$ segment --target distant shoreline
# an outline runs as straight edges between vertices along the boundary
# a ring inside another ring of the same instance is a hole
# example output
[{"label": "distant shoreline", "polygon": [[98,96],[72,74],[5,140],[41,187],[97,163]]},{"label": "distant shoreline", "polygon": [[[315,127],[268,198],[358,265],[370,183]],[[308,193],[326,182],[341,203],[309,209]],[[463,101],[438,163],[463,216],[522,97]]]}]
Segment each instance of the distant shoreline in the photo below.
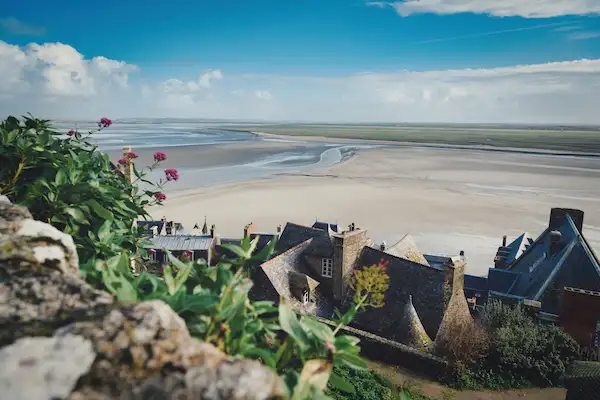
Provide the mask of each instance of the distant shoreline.
[{"label": "distant shoreline", "polygon": [[333,141],[345,144],[376,144],[397,147],[436,149],[475,150],[475,151],[508,153],[570,157],[583,157],[600,158],[600,134],[598,134],[598,146],[599,151],[593,152],[586,152],[573,150],[536,147],[498,146],[479,144],[469,144],[469,145],[417,140],[393,140],[377,138],[368,139],[364,138],[356,138],[328,135],[308,135],[289,133],[272,133],[253,130],[245,128],[218,128],[223,131],[242,132],[249,133],[261,138],[283,140],[294,140],[312,142],[329,142]]}]

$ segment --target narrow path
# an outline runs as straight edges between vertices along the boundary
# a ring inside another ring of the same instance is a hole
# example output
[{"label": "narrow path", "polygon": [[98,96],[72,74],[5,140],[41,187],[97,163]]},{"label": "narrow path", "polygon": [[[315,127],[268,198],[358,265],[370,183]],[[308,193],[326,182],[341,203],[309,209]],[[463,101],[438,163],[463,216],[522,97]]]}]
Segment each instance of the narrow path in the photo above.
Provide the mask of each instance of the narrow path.
[{"label": "narrow path", "polygon": [[403,387],[407,386],[420,389],[424,395],[441,400],[550,400],[565,400],[566,392],[564,388],[530,389],[509,390],[497,391],[457,391],[449,388],[439,383],[418,375],[411,371],[398,367],[372,362],[370,365],[371,369],[375,370],[394,384]]}]

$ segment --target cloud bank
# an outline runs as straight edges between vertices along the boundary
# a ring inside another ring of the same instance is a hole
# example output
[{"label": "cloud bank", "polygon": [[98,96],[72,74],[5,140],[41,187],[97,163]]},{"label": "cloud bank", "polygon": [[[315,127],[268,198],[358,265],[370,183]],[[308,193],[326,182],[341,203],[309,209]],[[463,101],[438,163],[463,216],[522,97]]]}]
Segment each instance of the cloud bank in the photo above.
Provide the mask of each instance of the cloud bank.
[{"label": "cloud bank", "polygon": [[113,118],[136,117],[173,117],[337,121],[462,122],[591,123],[600,123],[600,60],[577,60],[535,65],[524,65],[496,68],[429,71],[401,71],[390,73],[360,73],[337,77],[254,75],[230,75],[218,69],[197,72],[196,77],[176,77],[160,82],[148,82],[139,66],[99,56],[87,59],[71,46],[59,43],[31,44],[21,47],[0,41],[0,116],[29,112],[48,118],[95,118],[103,114]]},{"label": "cloud bank", "polygon": [[600,0],[595,0],[407,0],[392,2],[368,2],[369,5],[383,8],[389,6],[395,9],[398,14],[404,17],[414,14],[432,13],[439,14],[453,14],[462,13],[485,14],[500,17],[506,17],[517,16],[527,18],[546,18],[570,15],[591,15],[600,13]]}]

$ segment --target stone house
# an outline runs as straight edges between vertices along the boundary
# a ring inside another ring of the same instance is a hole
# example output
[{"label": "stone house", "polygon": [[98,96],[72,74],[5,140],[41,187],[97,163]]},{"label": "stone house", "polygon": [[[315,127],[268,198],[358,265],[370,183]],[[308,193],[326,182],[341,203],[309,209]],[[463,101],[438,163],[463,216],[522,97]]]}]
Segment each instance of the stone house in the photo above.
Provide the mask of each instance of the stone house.
[{"label": "stone house", "polygon": [[[477,287],[472,289],[467,295],[478,295],[478,305],[483,305],[489,299],[499,299],[506,302],[525,304],[535,309],[540,319],[562,325],[564,329],[572,333],[582,344],[591,345],[595,337],[600,319],[599,297],[600,287],[600,267],[598,259],[583,234],[584,212],[579,210],[562,208],[552,208],[548,226],[536,240],[532,239],[526,232],[508,245],[505,236],[494,260],[495,268],[490,268],[487,277],[477,277]],[[465,286],[468,280],[466,276]]]},{"label": "stone house", "polygon": [[425,255],[421,253],[409,235],[391,247],[384,245],[376,246],[370,238],[367,231],[352,224],[343,232],[335,225],[317,221],[313,226],[305,226],[287,222],[278,242],[276,256],[261,265],[254,273],[254,298],[268,299],[277,302],[282,295],[298,310],[325,318],[333,318],[335,308],[342,309],[348,305],[352,297],[348,282],[354,270],[385,261],[388,263],[387,272],[390,277],[390,287],[386,293],[385,306],[377,309],[371,308],[359,313],[353,322],[353,326],[399,342],[410,344],[427,342],[423,335],[424,330],[427,337],[435,337],[443,317],[445,307],[455,282],[463,281],[464,269],[455,269],[455,262],[464,262],[464,258],[446,258],[430,256],[436,263],[431,266]]}]

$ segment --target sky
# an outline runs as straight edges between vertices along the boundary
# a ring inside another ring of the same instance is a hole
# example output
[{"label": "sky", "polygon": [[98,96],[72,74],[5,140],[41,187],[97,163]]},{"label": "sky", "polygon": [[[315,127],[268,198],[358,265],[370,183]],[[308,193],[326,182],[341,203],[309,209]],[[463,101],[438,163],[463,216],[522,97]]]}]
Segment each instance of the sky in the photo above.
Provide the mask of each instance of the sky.
[{"label": "sky", "polygon": [[476,122],[600,124],[600,0],[410,0],[386,2],[358,0],[201,0],[144,1],[0,0],[0,116],[30,113],[52,119],[163,117],[346,122]]}]

